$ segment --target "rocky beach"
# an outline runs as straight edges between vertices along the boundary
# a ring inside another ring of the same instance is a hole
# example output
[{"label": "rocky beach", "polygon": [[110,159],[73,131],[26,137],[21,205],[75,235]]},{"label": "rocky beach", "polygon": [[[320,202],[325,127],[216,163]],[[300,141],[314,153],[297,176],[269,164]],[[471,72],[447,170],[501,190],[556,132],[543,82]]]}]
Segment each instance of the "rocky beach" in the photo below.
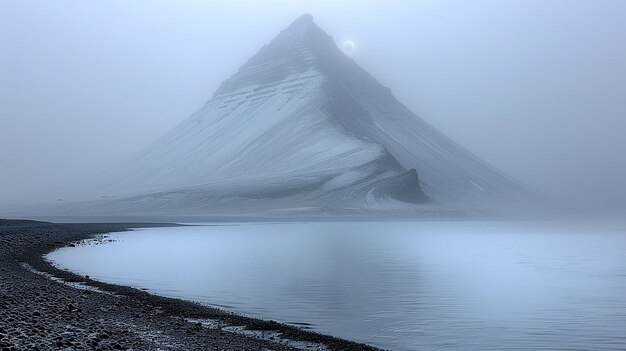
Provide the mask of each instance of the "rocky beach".
[{"label": "rocky beach", "polygon": [[101,237],[107,233],[123,231],[131,228],[168,225],[162,224],[60,224],[21,220],[0,220],[0,351],[34,350],[277,350],[377,350],[373,347],[316,333],[302,328],[243,316],[230,312],[186,301],[155,296],[134,288],[103,283],[56,268],[43,258],[45,254],[59,247],[77,245],[81,240]]}]

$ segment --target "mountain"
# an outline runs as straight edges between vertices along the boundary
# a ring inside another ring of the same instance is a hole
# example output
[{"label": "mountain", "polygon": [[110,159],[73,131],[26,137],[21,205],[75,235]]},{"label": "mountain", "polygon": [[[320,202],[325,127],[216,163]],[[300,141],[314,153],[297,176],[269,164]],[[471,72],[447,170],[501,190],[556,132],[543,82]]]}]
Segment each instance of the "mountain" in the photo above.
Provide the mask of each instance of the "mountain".
[{"label": "mountain", "polygon": [[482,211],[510,205],[529,196],[525,188],[480,160],[426,123],[394,98],[389,89],[383,86],[338,48],[331,37],[318,28],[309,14],[299,18],[243,65],[240,70],[222,83],[210,100],[193,115],[138,154],[102,174],[87,181],[64,194],[64,205],[56,204],[57,211],[71,211],[88,214],[187,214],[192,215],[270,213],[328,213],[346,211],[400,211],[449,210]]}]

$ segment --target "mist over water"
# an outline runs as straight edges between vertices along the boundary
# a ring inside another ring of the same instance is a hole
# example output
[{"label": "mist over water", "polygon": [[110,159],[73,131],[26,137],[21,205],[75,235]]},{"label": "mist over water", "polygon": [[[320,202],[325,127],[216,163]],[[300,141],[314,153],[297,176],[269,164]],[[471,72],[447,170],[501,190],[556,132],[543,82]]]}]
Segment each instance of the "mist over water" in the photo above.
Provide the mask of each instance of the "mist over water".
[{"label": "mist over water", "polygon": [[145,229],[110,235],[114,242],[91,246],[59,249],[47,256],[57,265],[102,281],[138,287],[159,295],[188,299],[249,315],[289,323],[309,323],[313,330],[397,350],[435,349],[462,350],[474,349],[489,350],[569,349],[610,350],[626,348],[626,263],[623,258],[626,247],[626,226],[622,223],[616,226],[520,222],[427,221],[423,222],[315,223],[252,223],[172,228]]}]

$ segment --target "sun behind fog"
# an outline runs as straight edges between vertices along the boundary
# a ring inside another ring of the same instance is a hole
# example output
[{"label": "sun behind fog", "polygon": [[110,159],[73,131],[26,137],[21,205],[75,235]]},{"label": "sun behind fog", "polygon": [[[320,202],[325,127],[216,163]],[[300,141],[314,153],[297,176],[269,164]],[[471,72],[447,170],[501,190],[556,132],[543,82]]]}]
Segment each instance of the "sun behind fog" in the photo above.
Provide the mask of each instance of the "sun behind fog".
[{"label": "sun behind fog", "polygon": [[343,50],[347,52],[351,52],[354,50],[355,46],[354,42],[350,40],[345,40],[343,44]]}]

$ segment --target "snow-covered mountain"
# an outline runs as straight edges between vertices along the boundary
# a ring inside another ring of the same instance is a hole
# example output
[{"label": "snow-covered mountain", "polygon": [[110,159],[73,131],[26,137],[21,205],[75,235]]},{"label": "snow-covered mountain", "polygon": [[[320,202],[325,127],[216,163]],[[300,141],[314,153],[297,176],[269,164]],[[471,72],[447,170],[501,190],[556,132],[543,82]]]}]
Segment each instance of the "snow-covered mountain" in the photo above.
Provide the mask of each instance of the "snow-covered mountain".
[{"label": "snow-covered mountain", "polygon": [[331,37],[317,27],[310,15],[304,15],[284,30],[220,86],[209,101],[193,115],[137,155],[81,185],[68,194],[64,198],[84,201],[79,205],[56,206],[59,210],[70,209],[90,214],[225,214],[268,213],[285,211],[402,210],[447,209],[482,210],[512,203],[528,196],[527,191],[517,183],[475,157],[422,120],[394,98],[389,89],[383,86],[336,47]]}]

